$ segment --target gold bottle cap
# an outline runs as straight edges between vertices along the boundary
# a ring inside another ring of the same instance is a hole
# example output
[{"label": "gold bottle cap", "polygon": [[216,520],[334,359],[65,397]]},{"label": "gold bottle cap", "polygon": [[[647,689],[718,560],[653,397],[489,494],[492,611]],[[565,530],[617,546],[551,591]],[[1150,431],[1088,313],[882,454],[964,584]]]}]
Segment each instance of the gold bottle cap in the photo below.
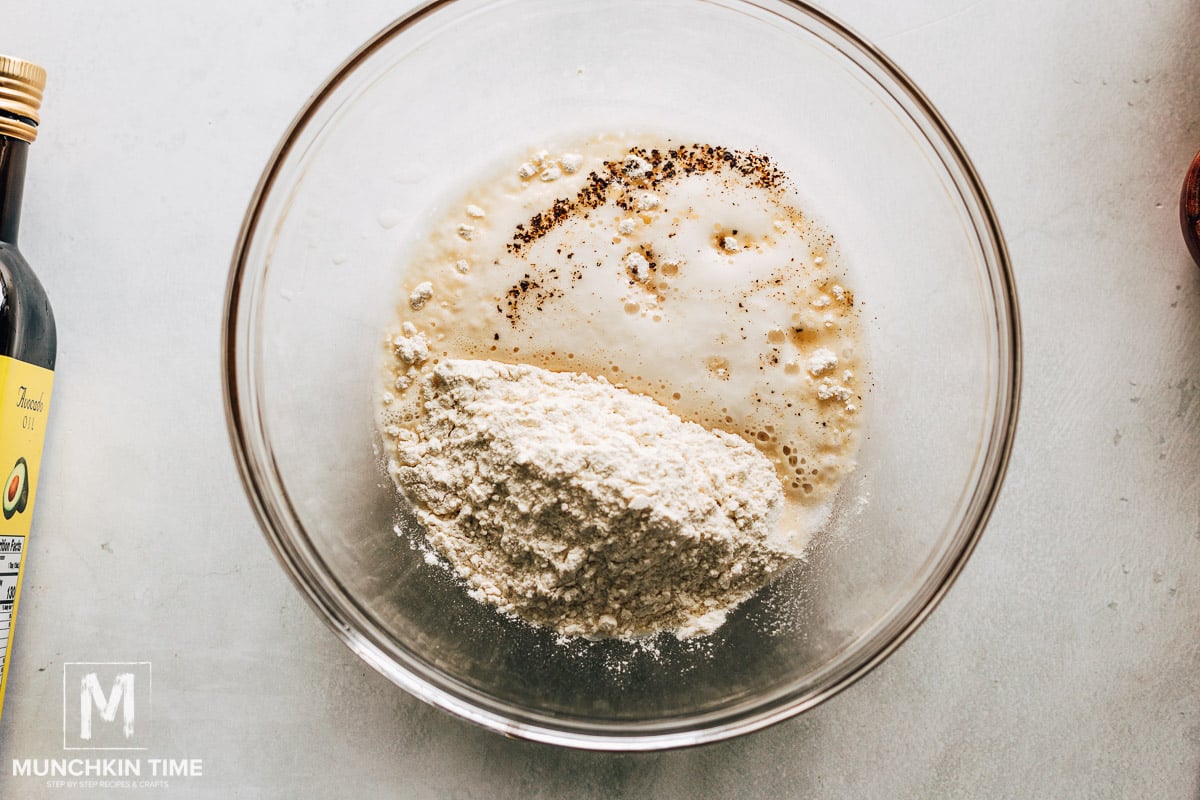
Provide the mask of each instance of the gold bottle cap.
[{"label": "gold bottle cap", "polygon": [[0,135],[14,137],[31,143],[36,139],[39,108],[41,104],[46,80],[46,70],[40,66],[24,60],[0,54],[0,110],[23,119],[16,119],[0,114]]}]

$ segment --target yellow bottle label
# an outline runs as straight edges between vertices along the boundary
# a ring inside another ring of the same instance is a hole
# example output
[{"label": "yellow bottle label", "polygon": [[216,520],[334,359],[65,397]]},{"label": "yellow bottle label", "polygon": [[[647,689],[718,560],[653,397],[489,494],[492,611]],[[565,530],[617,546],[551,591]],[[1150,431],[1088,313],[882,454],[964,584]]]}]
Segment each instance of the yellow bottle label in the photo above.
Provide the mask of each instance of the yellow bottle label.
[{"label": "yellow bottle label", "polygon": [[0,355],[0,475],[6,476],[0,486],[0,634],[4,639],[3,659],[0,663],[0,714],[2,712],[12,648],[14,624],[18,607],[43,445],[45,428],[53,381],[53,371]]}]

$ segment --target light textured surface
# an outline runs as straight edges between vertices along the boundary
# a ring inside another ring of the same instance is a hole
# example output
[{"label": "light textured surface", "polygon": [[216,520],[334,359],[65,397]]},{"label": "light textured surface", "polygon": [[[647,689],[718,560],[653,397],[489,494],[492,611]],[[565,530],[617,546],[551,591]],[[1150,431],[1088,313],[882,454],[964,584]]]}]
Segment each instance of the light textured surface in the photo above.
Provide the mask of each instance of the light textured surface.
[{"label": "light textured surface", "polygon": [[248,510],[228,451],[219,391],[218,334],[227,264],[247,198],[276,140],[309,92],[357,44],[403,10],[400,2],[174,3],[57,1],[4,8],[0,49],[39,60],[52,74],[42,132],[31,161],[22,244],[53,299],[60,321],[60,362],[9,696],[0,730],[0,797],[92,796],[11,777],[11,759],[62,757],[62,662],[152,660],[155,680],[153,755],[204,758],[204,778],[172,781],[167,797],[657,798],[1200,797],[1200,276],[1178,237],[1178,185],[1200,138],[1200,16],[1191,0],[1113,3],[830,0],[829,9],[871,38],[921,85],[963,141],[991,192],[1012,251],[1025,325],[1026,381],[1019,436],[1005,490],[980,548],[941,608],[895,656],[849,691],[805,716],[740,740],[689,751],[639,756],[577,753],[504,740],[422,705],[364,666],[325,629],[278,569]]}]

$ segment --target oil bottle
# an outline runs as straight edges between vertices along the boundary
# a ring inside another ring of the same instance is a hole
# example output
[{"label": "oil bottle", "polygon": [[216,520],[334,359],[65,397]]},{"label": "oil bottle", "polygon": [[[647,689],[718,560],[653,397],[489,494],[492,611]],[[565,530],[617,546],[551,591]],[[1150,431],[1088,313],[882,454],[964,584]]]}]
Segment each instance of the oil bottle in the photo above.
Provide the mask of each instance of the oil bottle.
[{"label": "oil bottle", "polygon": [[56,358],[56,331],[52,310],[42,286],[18,248],[17,244],[28,150],[37,135],[40,107],[46,79],[45,69],[27,61],[0,55],[0,476],[5,476],[0,487],[0,635],[3,647],[0,669],[0,711],[1,715],[12,651],[14,624],[19,601]]}]

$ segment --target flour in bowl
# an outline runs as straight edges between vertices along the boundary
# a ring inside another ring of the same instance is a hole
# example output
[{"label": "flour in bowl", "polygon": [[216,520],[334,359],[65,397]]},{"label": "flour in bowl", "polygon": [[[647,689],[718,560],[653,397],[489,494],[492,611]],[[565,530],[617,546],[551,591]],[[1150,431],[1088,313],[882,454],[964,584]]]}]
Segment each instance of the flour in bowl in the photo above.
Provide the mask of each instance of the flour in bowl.
[{"label": "flour in bowl", "polygon": [[396,326],[388,331],[381,424],[390,448],[391,475],[425,527],[424,535],[480,601],[568,635],[635,637],[668,630],[682,636],[705,634],[804,548],[825,521],[838,486],[854,465],[866,372],[858,336],[858,310],[833,237],[800,208],[787,176],[764,154],[651,137],[604,136],[525,154],[474,187],[440,220],[408,262]]},{"label": "flour in bowl", "polygon": [[424,411],[415,431],[399,437],[392,474],[412,503],[432,545],[448,558],[475,598],[568,635],[635,637],[670,629],[682,638],[711,632],[724,621],[727,612],[759,588],[793,555],[775,535],[783,499],[781,484],[770,462],[743,438],[681,420],[653,400],[615,387],[603,378],[479,360],[445,360],[434,368],[421,384]]}]

